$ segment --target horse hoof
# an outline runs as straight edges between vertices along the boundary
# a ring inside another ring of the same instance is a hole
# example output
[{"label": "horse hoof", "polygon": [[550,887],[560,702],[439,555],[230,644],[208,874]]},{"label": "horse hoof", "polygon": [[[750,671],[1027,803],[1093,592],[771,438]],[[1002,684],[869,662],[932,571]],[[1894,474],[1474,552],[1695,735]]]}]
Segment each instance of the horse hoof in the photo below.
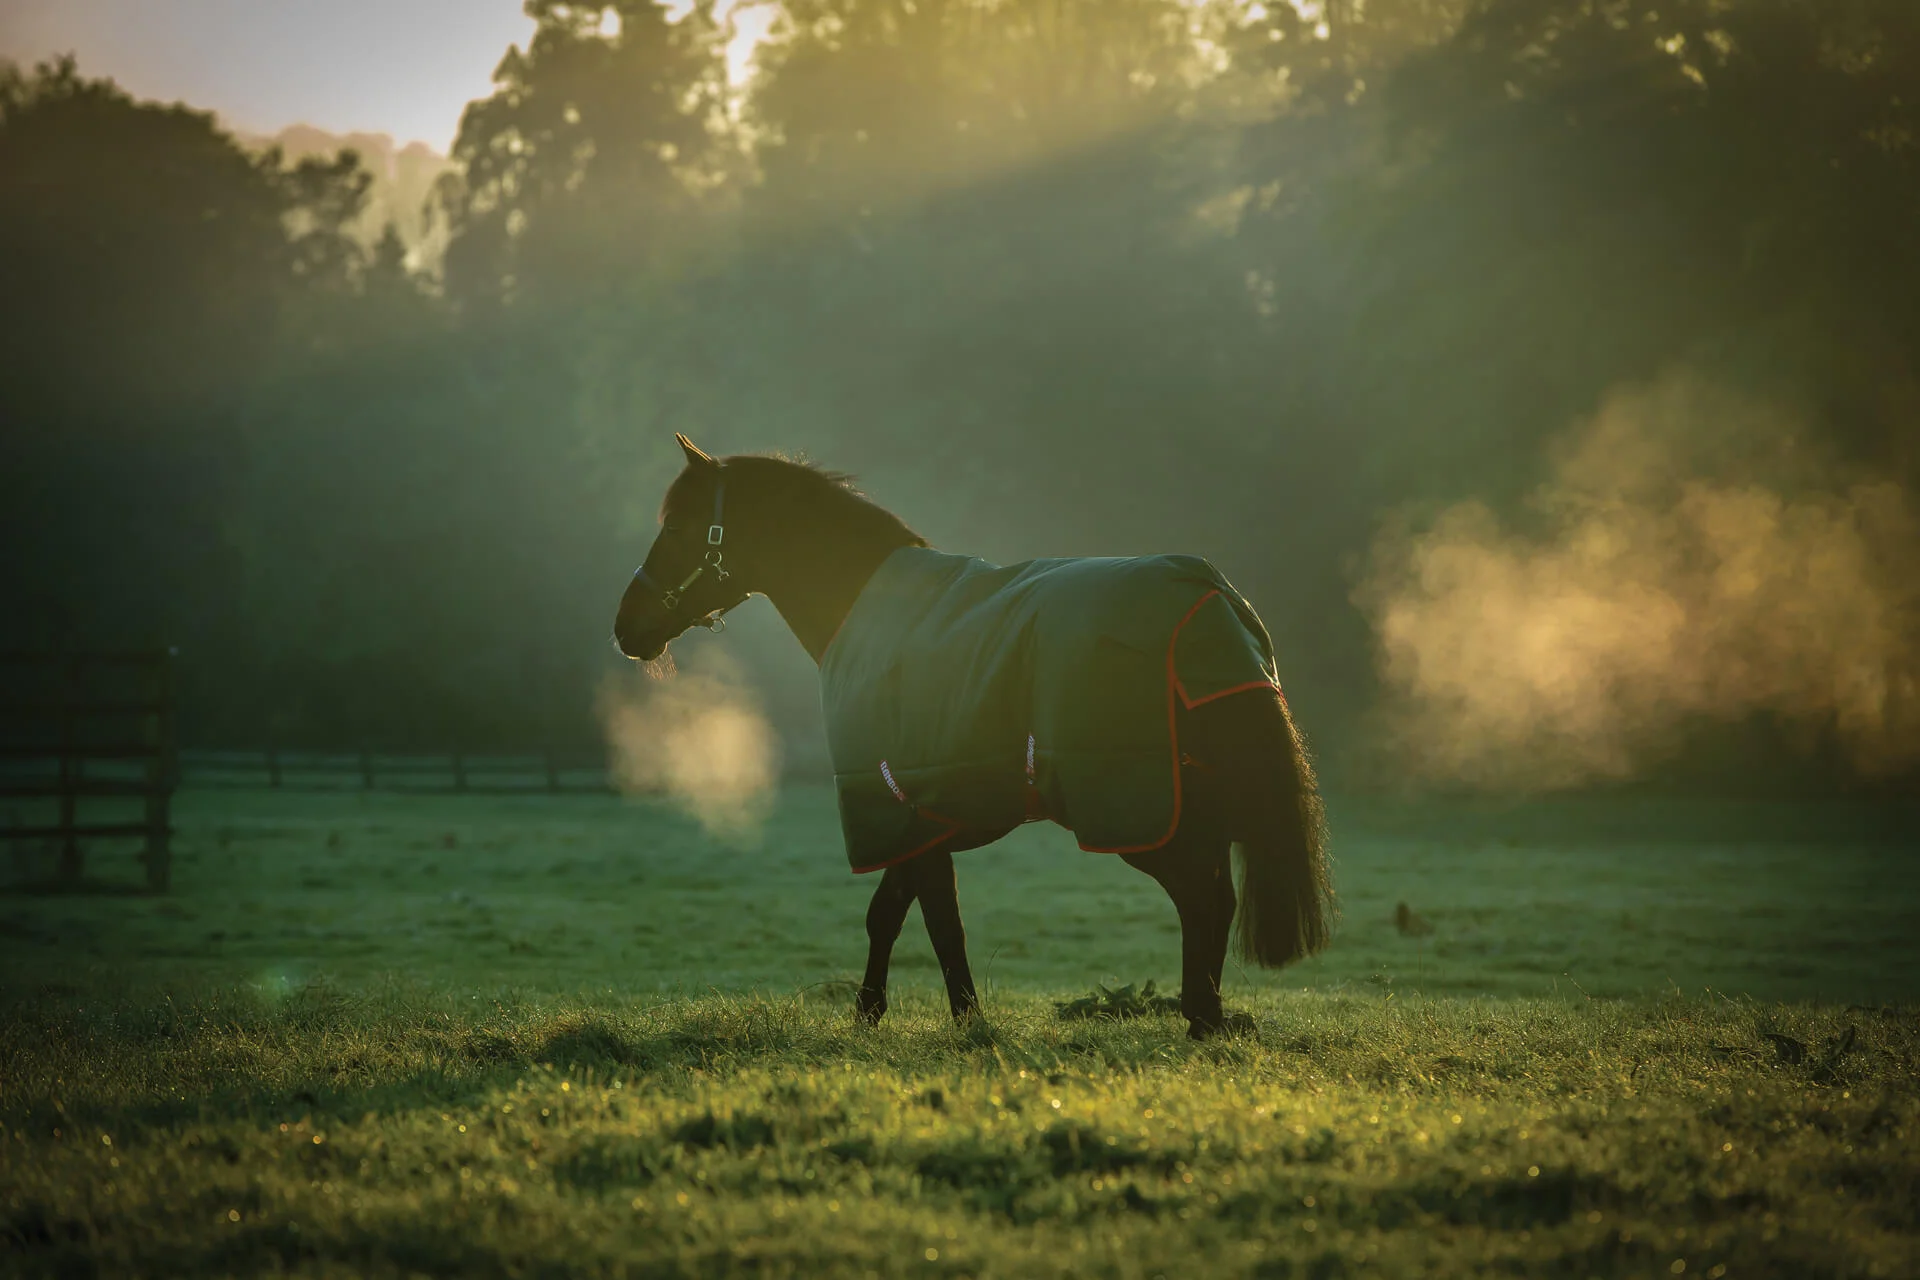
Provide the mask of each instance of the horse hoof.
[{"label": "horse hoof", "polygon": [[883,996],[870,1000],[864,992],[856,1000],[856,1020],[863,1025],[877,1026],[887,1010],[887,1002]]},{"label": "horse hoof", "polygon": [[1238,1011],[1221,1014],[1218,1018],[1205,1020],[1197,1019],[1189,1020],[1189,1038],[1202,1041],[1221,1035],[1252,1035],[1256,1030],[1256,1022],[1250,1015]]}]

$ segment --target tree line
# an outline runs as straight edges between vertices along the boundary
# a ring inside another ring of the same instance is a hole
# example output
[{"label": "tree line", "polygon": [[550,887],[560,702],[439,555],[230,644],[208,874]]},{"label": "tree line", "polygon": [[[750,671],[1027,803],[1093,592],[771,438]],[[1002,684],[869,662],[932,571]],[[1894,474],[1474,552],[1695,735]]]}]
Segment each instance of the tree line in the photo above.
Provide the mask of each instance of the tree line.
[{"label": "tree line", "polygon": [[137,101],[65,60],[0,78],[1,506],[9,641],[179,644],[192,740],[496,746],[589,739],[610,606],[644,545],[683,430],[714,451],[786,448],[852,471],[937,543],[995,557],[1185,549],[1208,553],[1263,607],[1303,714],[1336,742],[1373,699],[1374,654],[1354,575],[1383,517],[1471,496],[1512,504],[1539,479],[1544,449],[1610,389],[1681,367],[1802,408],[1834,456],[1910,476],[1920,385],[1920,13],[1902,0],[1334,0],[1315,6],[1184,0],[785,0],[748,84],[729,83],[725,23],[706,2],[676,17],[652,0],[528,0],[537,33],[498,64],[493,95],[470,105],[429,213],[446,250],[436,275],[411,272],[400,236],[355,237],[369,182],[352,153],[288,162],[247,150],[205,112]]}]

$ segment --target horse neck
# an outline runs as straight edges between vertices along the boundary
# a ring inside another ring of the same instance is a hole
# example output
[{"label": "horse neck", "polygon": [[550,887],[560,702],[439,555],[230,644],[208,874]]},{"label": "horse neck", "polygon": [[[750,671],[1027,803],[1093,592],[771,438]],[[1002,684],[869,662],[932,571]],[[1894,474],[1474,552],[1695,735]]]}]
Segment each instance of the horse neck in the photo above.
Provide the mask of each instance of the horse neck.
[{"label": "horse neck", "polygon": [[915,538],[901,530],[862,527],[867,521],[843,522],[830,513],[810,519],[802,516],[777,531],[769,530],[763,555],[758,556],[752,589],[765,593],[809,655],[818,663],[864,587],[883,561],[900,547],[914,544]]}]

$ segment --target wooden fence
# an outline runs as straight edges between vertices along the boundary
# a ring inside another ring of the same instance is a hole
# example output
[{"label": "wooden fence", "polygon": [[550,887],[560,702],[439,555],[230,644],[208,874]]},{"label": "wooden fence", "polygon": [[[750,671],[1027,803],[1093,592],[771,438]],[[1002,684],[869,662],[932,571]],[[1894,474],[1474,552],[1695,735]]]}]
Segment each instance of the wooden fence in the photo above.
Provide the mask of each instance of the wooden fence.
[{"label": "wooden fence", "polygon": [[[175,731],[172,649],[131,652],[0,652],[0,799],[12,802],[0,827],[0,842],[52,842],[58,847],[58,881],[77,883],[83,870],[83,840],[137,837],[143,840],[147,888],[164,892],[170,877],[170,801],[179,777]],[[137,807],[139,817],[125,816],[129,807]],[[103,807],[119,811],[109,816],[97,812]]]},{"label": "wooden fence", "polygon": [[261,788],[310,791],[373,790],[420,793],[551,794],[602,794],[615,790],[603,762],[551,753],[512,755],[462,753],[430,754],[394,754],[371,751],[329,752],[268,748],[247,750],[195,750],[180,753],[182,783],[195,788]]}]

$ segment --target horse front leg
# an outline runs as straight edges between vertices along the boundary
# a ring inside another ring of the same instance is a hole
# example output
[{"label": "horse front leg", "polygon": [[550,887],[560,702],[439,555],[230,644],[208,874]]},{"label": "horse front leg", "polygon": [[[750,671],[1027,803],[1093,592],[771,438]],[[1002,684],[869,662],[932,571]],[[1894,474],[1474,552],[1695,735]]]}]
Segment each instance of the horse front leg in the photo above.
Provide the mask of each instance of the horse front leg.
[{"label": "horse front leg", "polygon": [[909,863],[886,868],[871,900],[866,918],[866,927],[869,939],[869,955],[865,973],[856,1001],[857,1017],[870,1025],[877,1024],[887,1009],[886,990],[891,953],[915,895],[914,877]]},{"label": "horse front leg", "polygon": [[936,957],[941,968],[953,1017],[961,1021],[978,1010],[979,1004],[966,954],[965,937],[957,896],[957,881],[952,855],[943,849],[921,855],[909,865],[916,868],[916,885],[922,913]]}]

